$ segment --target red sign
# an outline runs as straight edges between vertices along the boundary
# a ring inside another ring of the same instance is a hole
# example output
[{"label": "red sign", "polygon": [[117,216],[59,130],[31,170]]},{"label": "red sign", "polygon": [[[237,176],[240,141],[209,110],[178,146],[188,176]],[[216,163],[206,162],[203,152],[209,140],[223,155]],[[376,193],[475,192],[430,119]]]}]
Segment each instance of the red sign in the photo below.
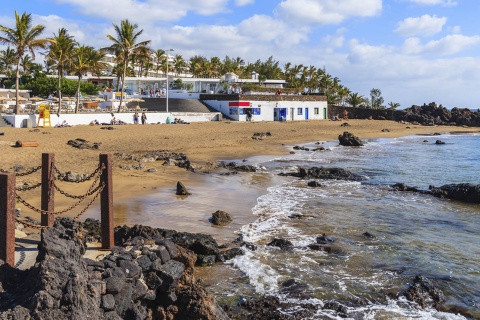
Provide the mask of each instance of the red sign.
[{"label": "red sign", "polygon": [[240,101],[230,101],[229,103],[229,107],[235,107],[233,106],[242,107],[250,107],[250,102]]}]

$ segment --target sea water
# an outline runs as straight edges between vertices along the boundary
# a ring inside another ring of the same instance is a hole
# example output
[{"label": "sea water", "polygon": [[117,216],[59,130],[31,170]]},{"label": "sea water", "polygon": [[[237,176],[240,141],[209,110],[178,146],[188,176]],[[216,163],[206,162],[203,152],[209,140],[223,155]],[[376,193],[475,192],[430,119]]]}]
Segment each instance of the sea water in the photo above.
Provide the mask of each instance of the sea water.
[{"label": "sea water", "polygon": [[[307,181],[287,177],[282,183],[268,188],[268,192],[258,198],[251,212],[258,218],[255,222],[242,226],[239,232],[245,240],[258,246],[256,251],[245,250],[246,254],[235,258],[228,262],[243,273],[256,292],[279,296],[291,302],[291,298],[280,293],[282,281],[293,279],[308,286],[302,299],[297,299],[298,305],[304,302],[323,304],[333,300],[348,305],[348,316],[355,319],[408,319],[412,318],[464,319],[459,315],[429,310],[422,310],[399,295],[417,274],[432,280],[447,297],[446,306],[465,310],[480,318],[480,205],[441,199],[426,194],[393,191],[390,185],[399,182],[425,190],[431,185],[438,186],[453,183],[480,183],[480,134],[446,134],[439,136],[411,136],[394,139],[377,139],[368,141],[364,147],[344,148],[335,143],[326,143],[322,145],[328,151],[318,152],[304,151],[258,164],[271,174],[294,171],[299,167],[325,166],[345,168],[367,178],[364,182],[321,180],[321,187],[307,187]],[[316,237],[323,234],[335,239],[333,253],[311,250],[306,246],[316,242]],[[293,242],[294,250],[284,250],[266,245],[275,237]],[[321,310],[315,318],[319,319],[338,318],[336,312]],[[353,307],[351,301],[360,301],[361,307]],[[311,144],[303,146],[314,150],[319,145]],[[437,139],[444,141],[442,145],[434,144]],[[364,236],[365,231],[372,234],[374,238]]]},{"label": "sea water", "polygon": [[[312,149],[323,146],[327,151],[295,150],[293,154],[275,158],[260,156],[247,159],[245,163],[258,166],[259,172],[233,175],[219,175],[213,174],[202,176],[203,186],[189,189],[193,194],[186,198],[171,196],[175,190],[160,190],[154,194],[116,205],[116,224],[146,224],[157,227],[212,234],[221,244],[241,235],[245,241],[258,246],[256,251],[245,250],[245,254],[228,261],[223,265],[201,269],[213,275],[208,283],[208,289],[222,303],[244,295],[261,294],[275,295],[298,306],[305,302],[322,306],[329,301],[337,301],[347,306],[347,316],[351,319],[465,319],[460,315],[429,310],[422,310],[399,295],[418,274],[431,280],[447,297],[447,309],[462,310],[480,319],[480,205],[436,198],[427,194],[393,191],[390,186],[398,182],[426,190],[430,185],[439,186],[452,183],[480,183],[480,134],[444,134],[440,136],[409,136],[400,138],[367,140],[364,147],[340,147],[337,142],[311,143],[302,146]],[[278,174],[312,166],[342,167],[367,178],[363,182],[319,180],[321,187],[307,187],[307,181]],[[208,221],[209,215],[220,208],[232,214],[234,222],[226,227],[213,227]],[[282,294],[282,283],[290,278],[306,286],[301,299]],[[335,239],[332,253],[308,249],[308,245],[316,242],[316,237],[324,234]],[[276,237],[291,241],[295,249],[288,251],[266,245]],[[335,311],[320,309],[313,319],[334,319],[340,317]],[[435,140],[442,140],[446,144],[436,145]],[[374,238],[364,237],[364,232],[370,233]]]}]

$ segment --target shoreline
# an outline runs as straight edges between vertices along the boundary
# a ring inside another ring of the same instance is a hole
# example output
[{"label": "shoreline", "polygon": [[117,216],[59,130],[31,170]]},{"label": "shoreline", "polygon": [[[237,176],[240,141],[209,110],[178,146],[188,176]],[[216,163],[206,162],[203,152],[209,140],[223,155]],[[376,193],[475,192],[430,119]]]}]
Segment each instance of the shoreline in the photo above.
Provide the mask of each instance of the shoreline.
[{"label": "shoreline", "polygon": [[[41,163],[41,153],[54,153],[57,167],[63,172],[90,173],[98,166],[98,155],[102,153],[144,154],[150,151],[166,150],[185,154],[199,172],[213,170],[215,161],[231,161],[258,156],[278,156],[287,154],[291,146],[310,143],[314,141],[336,141],[339,134],[348,131],[362,139],[391,138],[418,134],[423,135],[432,135],[436,133],[473,133],[480,132],[480,128],[470,127],[434,126],[436,127],[406,125],[386,120],[350,120],[348,127],[341,127],[341,123],[329,121],[279,122],[218,122],[194,123],[187,125],[136,125],[116,126],[114,130],[101,130],[101,126],[82,126],[33,130],[14,128],[3,128],[4,135],[0,137],[0,146],[3,155],[1,169],[9,170],[16,165],[21,165],[28,169]],[[113,171],[114,191],[114,201],[127,202],[157,193],[159,189],[174,189],[178,180],[183,182],[187,187],[201,187],[203,178],[202,174],[194,173],[178,167],[166,166],[160,161],[145,163],[142,170],[125,170],[118,167],[130,163],[115,158]],[[77,149],[65,144],[69,140],[77,138],[100,143],[100,150]],[[38,189],[24,193],[24,199],[36,206],[41,205]],[[18,140],[39,142],[39,148],[18,148],[10,147]],[[56,210],[64,209],[70,205],[69,199],[58,196],[55,199]],[[38,183],[39,174],[17,179],[17,183]],[[255,132],[270,132],[272,136],[259,140],[251,139]],[[78,194],[78,184],[65,184],[65,191]],[[24,214],[38,219],[35,214]],[[157,172],[145,172],[150,168]]]}]

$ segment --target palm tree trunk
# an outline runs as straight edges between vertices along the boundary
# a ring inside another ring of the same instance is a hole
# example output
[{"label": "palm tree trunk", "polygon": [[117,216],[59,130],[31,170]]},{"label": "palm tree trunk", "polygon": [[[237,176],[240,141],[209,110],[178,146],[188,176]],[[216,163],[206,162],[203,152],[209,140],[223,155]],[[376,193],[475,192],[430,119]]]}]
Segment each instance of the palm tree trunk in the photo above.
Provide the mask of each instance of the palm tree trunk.
[{"label": "palm tree trunk", "polygon": [[62,72],[60,67],[58,70],[58,78],[57,93],[59,100],[59,104],[57,112],[57,115],[59,115],[61,111],[62,100],[61,89],[61,76]]},{"label": "palm tree trunk", "polygon": [[117,112],[120,112],[123,100],[123,96],[125,81],[126,67],[126,62],[125,60],[124,67],[124,68],[122,76],[122,82],[121,91],[120,100],[120,104],[118,108]]},{"label": "palm tree trunk", "polygon": [[15,109],[15,113],[17,116],[20,112],[19,100],[19,84],[20,70],[19,70],[21,58],[20,57],[17,63],[16,78],[16,88],[15,86],[16,92],[16,100]]},{"label": "palm tree trunk", "polygon": [[77,89],[76,98],[76,102],[75,113],[78,113],[79,109],[79,104],[80,88],[80,84],[82,76],[80,74],[78,77]]}]

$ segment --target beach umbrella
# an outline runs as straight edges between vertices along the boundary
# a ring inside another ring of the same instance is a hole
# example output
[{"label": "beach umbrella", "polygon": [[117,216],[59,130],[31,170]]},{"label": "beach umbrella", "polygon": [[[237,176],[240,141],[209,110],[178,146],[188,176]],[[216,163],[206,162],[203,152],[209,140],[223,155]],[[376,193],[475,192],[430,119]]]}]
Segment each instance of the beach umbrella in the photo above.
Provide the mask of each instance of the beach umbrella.
[{"label": "beach umbrella", "polygon": [[34,96],[30,98],[30,101],[39,101],[46,100],[46,99],[41,97],[35,96]]}]

